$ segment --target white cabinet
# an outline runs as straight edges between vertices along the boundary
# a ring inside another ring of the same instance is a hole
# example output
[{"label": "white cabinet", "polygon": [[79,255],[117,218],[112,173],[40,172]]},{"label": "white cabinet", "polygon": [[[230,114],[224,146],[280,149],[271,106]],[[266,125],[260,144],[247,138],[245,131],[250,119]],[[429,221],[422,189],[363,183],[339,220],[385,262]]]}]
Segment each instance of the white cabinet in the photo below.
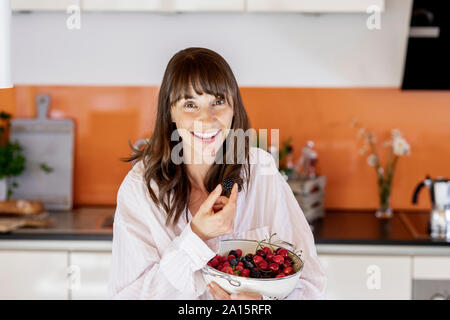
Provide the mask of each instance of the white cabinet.
[{"label": "white cabinet", "polygon": [[450,257],[434,256],[415,256],[413,259],[413,264],[414,268],[413,277],[414,279],[427,280],[450,280]]},{"label": "white cabinet", "polygon": [[309,0],[247,0],[247,11],[252,12],[366,12],[368,7],[375,6],[380,9],[380,12],[385,10],[384,0]]},{"label": "white cabinet", "polygon": [[68,253],[65,251],[39,251],[35,250],[13,251],[0,251],[0,299],[68,299],[67,280],[67,271]]},{"label": "white cabinet", "polygon": [[100,300],[108,298],[108,283],[111,257],[111,253],[107,252],[70,252],[70,261],[69,270],[71,271],[70,280],[70,297],[75,300],[82,299],[88,300],[93,299]]},{"label": "white cabinet", "polygon": [[246,12],[244,11],[253,12],[366,12],[367,8],[375,6],[384,12],[385,4],[385,0],[11,0],[12,9],[15,11],[25,10],[36,11],[42,10],[49,11],[66,11],[69,6],[75,4],[80,6],[82,10],[89,11],[139,11],[170,12]]},{"label": "white cabinet", "polygon": [[82,10],[89,11],[152,11],[159,12],[170,11],[172,7],[170,1],[162,0],[82,0]]},{"label": "white cabinet", "polygon": [[216,11],[220,11],[237,12],[245,10],[245,0],[191,0],[173,0],[175,11],[186,12]]},{"label": "white cabinet", "polygon": [[412,277],[411,273],[412,267],[412,258],[408,256],[380,256],[372,255],[368,256],[360,255],[319,255],[319,258],[326,272],[328,278],[327,299],[411,299],[411,293]]},{"label": "white cabinet", "polygon": [[69,6],[74,5],[80,5],[81,0],[11,0],[11,7],[13,11],[19,11],[23,10],[32,11],[66,11]]}]

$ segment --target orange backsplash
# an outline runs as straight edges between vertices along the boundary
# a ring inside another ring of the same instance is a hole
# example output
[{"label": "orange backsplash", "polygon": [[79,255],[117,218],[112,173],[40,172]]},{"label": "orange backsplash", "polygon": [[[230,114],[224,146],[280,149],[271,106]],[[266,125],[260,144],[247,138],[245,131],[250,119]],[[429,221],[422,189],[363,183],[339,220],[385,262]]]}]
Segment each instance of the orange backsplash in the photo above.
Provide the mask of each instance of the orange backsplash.
[{"label": "orange backsplash", "polygon": [[[359,154],[361,143],[356,136],[356,130],[350,127],[351,120],[357,118],[370,130],[374,130],[382,151],[381,143],[388,138],[392,128],[399,128],[412,147],[411,155],[399,160],[394,180],[391,205],[395,209],[429,208],[430,203],[425,191],[419,198],[419,206],[410,205],[414,186],[427,175],[450,177],[450,146],[446,144],[450,139],[450,92],[416,91],[404,91],[394,88],[302,88],[244,87],[240,90],[254,129],[280,129],[280,141],[292,136],[295,159],[299,156],[302,145],[308,140],[314,140],[319,156],[319,172],[327,176],[326,208],[352,208],[357,209],[376,208],[378,204],[375,170],[367,165],[366,157]],[[151,133],[154,125],[158,87],[46,86],[17,86],[13,89],[0,90],[0,109],[13,111],[15,117],[35,117],[35,95],[41,93],[51,94],[50,116],[54,118],[66,117],[74,120],[76,124],[75,148],[74,201],[76,205],[106,205],[115,204],[116,194],[120,183],[130,168],[129,164],[120,162],[119,158],[129,155],[128,141],[134,141]]]}]

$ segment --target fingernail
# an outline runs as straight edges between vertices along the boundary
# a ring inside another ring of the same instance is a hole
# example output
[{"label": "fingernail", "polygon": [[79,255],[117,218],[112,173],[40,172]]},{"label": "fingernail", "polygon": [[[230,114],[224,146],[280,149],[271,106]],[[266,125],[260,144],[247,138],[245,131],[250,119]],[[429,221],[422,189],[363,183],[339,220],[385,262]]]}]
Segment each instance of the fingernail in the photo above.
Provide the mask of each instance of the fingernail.
[{"label": "fingernail", "polygon": [[216,193],[217,192],[220,190],[221,186],[222,185],[218,184],[215,189]]},{"label": "fingernail", "polygon": [[215,287],[214,283],[210,282],[212,283],[209,284],[211,288]]}]

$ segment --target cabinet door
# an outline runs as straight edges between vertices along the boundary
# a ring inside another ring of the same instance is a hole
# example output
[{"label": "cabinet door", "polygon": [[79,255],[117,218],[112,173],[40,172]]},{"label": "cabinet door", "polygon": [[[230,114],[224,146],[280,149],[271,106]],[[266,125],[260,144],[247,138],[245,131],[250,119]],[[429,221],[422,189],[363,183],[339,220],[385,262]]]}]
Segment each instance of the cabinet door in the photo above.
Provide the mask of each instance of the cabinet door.
[{"label": "cabinet door", "polygon": [[220,11],[237,12],[245,10],[245,0],[213,0],[215,1],[207,0],[174,0],[174,10],[182,12],[190,12],[213,11]]},{"label": "cabinet door", "polygon": [[91,299],[100,300],[108,298],[108,285],[111,257],[111,253],[107,252],[71,252],[69,269],[71,274],[70,279],[70,291],[71,299],[77,300],[80,299]]},{"label": "cabinet door", "polygon": [[66,11],[69,6],[74,5],[80,5],[80,0],[11,0],[11,7],[13,11],[27,10],[40,11],[40,10],[45,11]]},{"label": "cabinet door", "polygon": [[170,2],[163,0],[83,0],[83,5],[82,9],[88,11],[168,11],[170,8]]},{"label": "cabinet door", "polygon": [[338,0],[340,1],[332,0],[247,0],[247,10],[251,12],[327,12],[366,12],[367,8],[374,5],[378,7],[380,11],[384,11],[384,0]]},{"label": "cabinet door", "polygon": [[68,257],[67,252],[39,251],[6,251],[0,251],[0,299],[68,299],[67,265]]},{"label": "cabinet door", "polygon": [[347,255],[320,255],[319,258],[326,271],[328,278],[327,299],[411,299],[411,295],[412,277],[411,272],[412,264],[411,257],[405,256],[379,256]]}]

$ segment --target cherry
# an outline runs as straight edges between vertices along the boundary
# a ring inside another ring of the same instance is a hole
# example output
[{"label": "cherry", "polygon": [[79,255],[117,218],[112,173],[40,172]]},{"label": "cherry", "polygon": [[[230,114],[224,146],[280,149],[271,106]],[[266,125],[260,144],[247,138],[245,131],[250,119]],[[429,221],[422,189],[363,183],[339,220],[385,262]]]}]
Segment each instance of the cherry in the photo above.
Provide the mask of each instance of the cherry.
[{"label": "cherry", "polygon": [[274,256],[274,254],[273,253],[269,253],[267,254],[265,259],[267,260],[265,261],[271,262]]},{"label": "cherry", "polygon": [[289,275],[293,273],[293,271],[292,267],[286,267],[285,269],[284,267],[284,271],[283,269],[284,274]]},{"label": "cherry", "polygon": [[242,250],[238,249],[235,250],[237,254],[237,257],[241,257],[242,255]]},{"label": "cherry", "polygon": [[263,250],[260,249],[256,251],[256,255],[263,257],[264,257],[266,256],[266,252]]},{"label": "cherry", "polygon": [[266,246],[266,247],[263,248],[263,251],[265,251],[266,255],[270,253],[271,255],[272,253],[272,252],[271,248]]},{"label": "cherry", "polygon": [[279,269],[279,265],[275,263],[270,263],[272,264],[269,264],[268,268],[272,271],[277,272]]},{"label": "cherry", "polygon": [[265,259],[261,256],[259,255],[257,255],[253,257],[253,262],[257,265],[262,261]]},{"label": "cherry", "polygon": [[277,278],[281,278],[285,277],[285,275],[281,273],[279,274],[278,274],[274,277]]},{"label": "cherry", "polygon": [[284,257],[288,257],[288,252],[287,250],[282,248],[282,249],[279,250],[277,254],[280,255]]},{"label": "cherry", "polygon": [[280,255],[275,255],[272,259],[273,262],[279,264],[279,265],[283,263],[284,262],[284,258]]},{"label": "cherry", "polygon": [[268,265],[267,261],[263,260],[258,264],[259,268],[261,268],[263,270],[267,270],[269,265]]}]

